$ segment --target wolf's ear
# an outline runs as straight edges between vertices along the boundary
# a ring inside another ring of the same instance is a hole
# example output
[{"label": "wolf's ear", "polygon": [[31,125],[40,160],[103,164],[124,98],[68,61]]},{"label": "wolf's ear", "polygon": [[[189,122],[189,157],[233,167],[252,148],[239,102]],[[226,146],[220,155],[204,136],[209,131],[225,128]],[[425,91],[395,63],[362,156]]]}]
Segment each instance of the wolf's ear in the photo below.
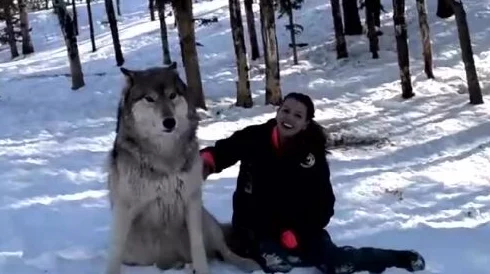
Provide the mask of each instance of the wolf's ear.
[{"label": "wolf's ear", "polygon": [[128,85],[131,86],[134,84],[135,72],[135,71],[130,70],[123,67],[120,68],[120,69],[123,74],[124,75]]}]

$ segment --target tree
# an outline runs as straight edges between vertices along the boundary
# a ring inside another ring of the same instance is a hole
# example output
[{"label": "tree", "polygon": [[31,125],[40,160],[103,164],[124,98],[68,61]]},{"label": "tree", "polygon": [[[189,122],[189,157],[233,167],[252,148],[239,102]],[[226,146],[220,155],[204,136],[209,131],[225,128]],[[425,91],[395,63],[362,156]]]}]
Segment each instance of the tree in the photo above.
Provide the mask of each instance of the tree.
[{"label": "tree", "polygon": [[450,17],[454,15],[454,11],[451,4],[445,0],[438,0],[437,5],[437,9],[436,14],[439,18],[444,19],[450,18]]},{"label": "tree", "polygon": [[117,15],[120,16],[121,16],[121,11],[120,6],[121,6],[120,4],[120,0],[116,0],[116,5]]},{"label": "tree", "polygon": [[282,101],[282,96],[280,84],[280,73],[279,60],[278,47],[276,33],[275,18],[272,0],[260,0],[260,13],[261,29],[263,46],[265,63],[266,69],[265,73],[266,79],[266,83],[265,104],[279,105]]},{"label": "tree", "polygon": [[370,51],[372,54],[372,58],[374,59],[378,59],[379,57],[378,50],[379,52],[379,43],[375,25],[375,12],[376,6],[375,6],[373,1],[368,1],[366,2],[365,11],[365,18],[367,29],[367,36],[369,39],[369,43]]},{"label": "tree", "polygon": [[470,103],[475,105],[484,103],[476,69],[473,57],[473,53],[469,29],[466,18],[466,13],[464,9],[463,4],[461,0],[446,0],[452,9],[455,15],[458,32],[458,35],[461,49],[463,62],[465,67],[467,81],[470,99]]},{"label": "tree", "polygon": [[156,0],[149,0],[149,4],[150,16],[151,21],[155,21],[156,19],[155,20],[154,1]]},{"label": "tree", "polygon": [[187,84],[189,89],[192,93],[192,96],[196,106],[205,110],[207,109],[205,102],[203,91],[196,44],[194,24],[193,15],[192,0],[175,0],[173,3],[175,16],[178,29],[182,59],[185,69]]},{"label": "tree", "polygon": [[85,85],[83,73],[78,51],[77,40],[74,29],[73,20],[67,10],[64,1],[56,1],[55,6],[56,12],[67,49],[67,52],[72,80],[72,89],[77,90]]},{"label": "tree", "polygon": [[363,30],[362,27],[360,19],[358,7],[357,2],[357,0],[342,0],[343,17],[345,30],[345,35],[361,35]]},{"label": "tree", "polygon": [[104,0],[105,4],[106,12],[108,19],[110,27],[113,43],[115,54],[116,62],[117,66],[121,66],[123,65],[125,61],[122,53],[121,46],[119,38],[118,28],[114,10],[114,8],[112,0]]},{"label": "tree", "polygon": [[428,78],[435,79],[433,72],[432,65],[432,53],[430,35],[430,30],[427,18],[427,16],[425,0],[417,0],[417,8],[419,21],[419,25],[421,36],[423,52],[424,62],[424,70]]},{"label": "tree", "polygon": [[156,3],[158,11],[160,26],[160,30],[162,45],[163,59],[163,63],[167,65],[169,65],[172,63],[170,53],[169,47],[168,36],[167,27],[165,17],[165,4],[164,0],[157,0]]},{"label": "tree", "polygon": [[378,28],[377,33],[379,35],[383,34],[379,31],[380,25],[380,15],[382,10],[384,11],[382,3],[381,5],[381,0],[361,0],[360,3],[360,9],[364,8],[365,7],[367,12],[368,8],[372,14],[374,22],[374,26]]},{"label": "tree", "polygon": [[17,0],[19,9],[20,26],[21,30],[22,40],[22,53],[25,54],[30,54],[34,52],[34,48],[32,42],[32,40],[30,34],[30,29],[29,25],[28,12],[27,12],[25,0]]},{"label": "tree", "polygon": [[75,35],[79,36],[78,35],[79,33],[78,20],[76,4],[76,0],[72,0],[72,6],[73,20]]},{"label": "tree", "polygon": [[12,13],[13,1],[11,0],[3,0],[4,16],[5,16],[6,26],[7,41],[8,41],[11,53],[11,58],[13,59],[19,56],[19,53],[17,47],[14,29],[13,18]]},{"label": "tree", "polygon": [[90,36],[92,47],[92,52],[94,52],[98,49],[96,49],[95,38],[94,29],[92,12],[91,5],[91,0],[86,0],[87,10],[89,25],[90,32]]},{"label": "tree", "polygon": [[303,0],[278,0],[279,6],[279,14],[278,18],[281,18],[285,14],[287,14],[289,23],[286,27],[289,30],[291,42],[290,45],[293,51],[293,61],[296,66],[298,64],[297,47],[296,39],[297,27],[302,28],[302,27],[294,23],[294,19],[293,10],[296,9],[300,9],[302,4]]},{"label": "tree", "polygon": [[381,25],[380,18],[381,11],[383,8],[381,2],[381,0],[366,0],[371,3],[369,4],[372,5],[371,9],[373,13],[374,19],[374,23],[377,28],[377,34],[379,34],[379,29]]},{"label": "tree", "polygon": [[237,98],[236,105],[241,107],[248,108],[252,107],[253,103],[250,90],[249,74],[248,73],[249,69],[247,64],[246,51],[240,4],[239,0],[229,0],[230,21],[235,52],[236,57],[237,71],[238,75],[237,90]]},{"label": "tree", "polygon": [[407,28],[404,15],[405,11],[405,0],[393,0],[393,12],[394,27],[396,38],[396,42],[398,57],[398,63],[400,71],[401,84],[402,88],[402,96],[405,100],[414,96],[411,83],[409,60],[409,52],[407,40]]},{"label": "tree", "polygon": [[348,55],[346,43],[342,21],[342,15],[339,0],[331,0],[331,7],[334,26],[335,31],[336,43],[337,59],[346,58],[348,57]]},{"label": "tree", "polygon": [[251,51],[251,60],[255,60],[261,57],[260,56],[258,42],[255,25],[255,21],[253,9],[253,0],[244,0],[244,5],[246,16],[247,23],[247,27],[249,35]]}]

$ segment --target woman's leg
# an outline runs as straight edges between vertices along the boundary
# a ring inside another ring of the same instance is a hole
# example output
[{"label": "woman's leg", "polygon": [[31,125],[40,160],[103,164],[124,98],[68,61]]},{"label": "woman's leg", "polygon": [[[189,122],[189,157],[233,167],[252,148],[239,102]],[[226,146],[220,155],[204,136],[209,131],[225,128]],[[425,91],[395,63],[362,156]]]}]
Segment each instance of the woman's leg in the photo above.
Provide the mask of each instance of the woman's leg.
[{"label": "woman's leg", "polygon": [[248,230],[239,228],[230,228],[225,234],[226,241],[232,251],[236,253],[237,255],[255,260],[261,267],[265,273],[274,273],[278,272],[282,273],[286,273],[292,270],[293,266],[288,260],[288,252],[280,244],[280,243],[271,239],[266,239],[258,240]]},{"label": "woman's leg", "polygon": [[405,250],[397,250],[368,247],[355,248],[350,246],[337,247],[332,241],[327,231],[324,231],[321,236],[311,237],[304,242],[302,253],[302,261],[315,266],[326,274],[348,274],[356,272],[365,271],[373,273],[381,273],[388,268],[393,267],[404,269],[411,272],[422,270],[425,268],[425,262],[422,256],[415,251]]}]

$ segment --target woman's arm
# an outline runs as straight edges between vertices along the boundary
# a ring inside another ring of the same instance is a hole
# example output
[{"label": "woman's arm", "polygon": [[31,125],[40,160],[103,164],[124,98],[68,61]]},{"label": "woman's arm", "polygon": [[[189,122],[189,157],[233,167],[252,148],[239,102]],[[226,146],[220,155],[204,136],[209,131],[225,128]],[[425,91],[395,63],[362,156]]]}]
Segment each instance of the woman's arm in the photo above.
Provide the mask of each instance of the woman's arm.
[{"label": "woman's arm", "polygon": [[211,173],[218,173],[227,168],[233,165],[242,159],[245,151],[247,151],[251,132],[250,126],[241,130],[236,131],[229,137],[216,141],[215,145],[204,148],[200,151],[204,164],[204,168],[207,169],[205,177]]}]

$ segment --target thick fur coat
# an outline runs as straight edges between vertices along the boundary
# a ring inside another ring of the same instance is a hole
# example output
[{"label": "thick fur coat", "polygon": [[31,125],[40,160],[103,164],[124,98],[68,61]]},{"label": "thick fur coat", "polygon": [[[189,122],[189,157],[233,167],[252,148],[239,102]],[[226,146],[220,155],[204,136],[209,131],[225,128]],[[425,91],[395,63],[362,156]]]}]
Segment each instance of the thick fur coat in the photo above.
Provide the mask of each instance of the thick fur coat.
[{"label": "thick fur coat", "polygon": [[171,66],[135,71],[122,68],[126,81],[118,108],[116,136],[113,148],[109,155],[108,172],[108,185],[112,216],[110,247],[106,274],[120,274],[121,264],[134,265],[157,265],[160,269],[181,268],[187,263],[191,263],[196,274],[209,274],[208,259],[217,256],[247,272],[260,269],[254,261],[237,256],[226,245],[222,229],[217,220],[202,206],[202,166],[196,134],[198,123],[198,117],[190,95],[186,86],[180,78],[174,64]]}]

